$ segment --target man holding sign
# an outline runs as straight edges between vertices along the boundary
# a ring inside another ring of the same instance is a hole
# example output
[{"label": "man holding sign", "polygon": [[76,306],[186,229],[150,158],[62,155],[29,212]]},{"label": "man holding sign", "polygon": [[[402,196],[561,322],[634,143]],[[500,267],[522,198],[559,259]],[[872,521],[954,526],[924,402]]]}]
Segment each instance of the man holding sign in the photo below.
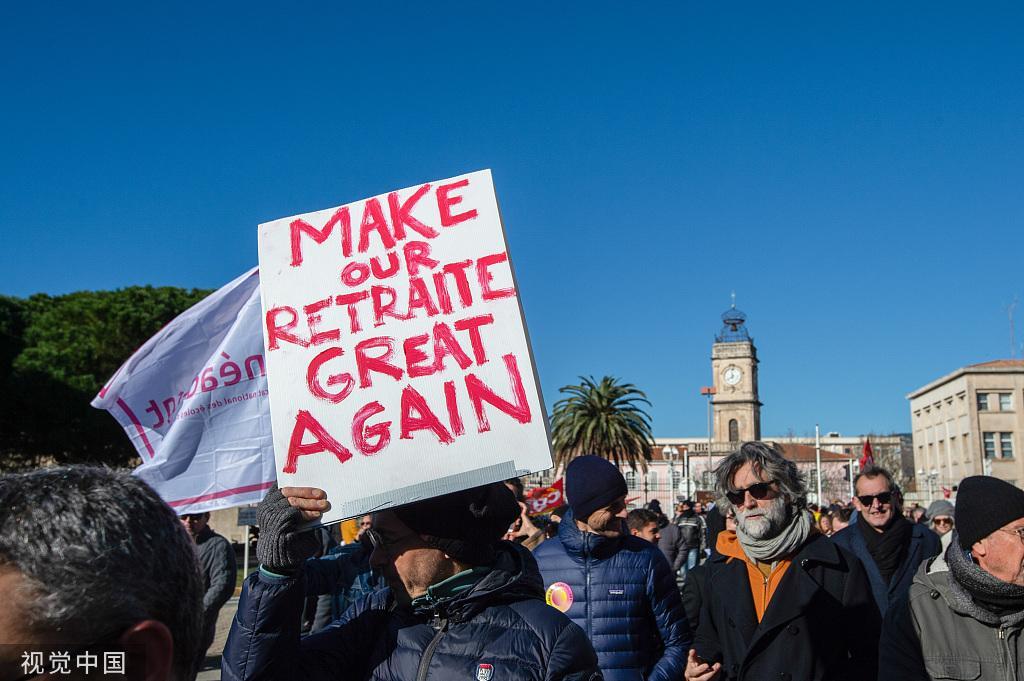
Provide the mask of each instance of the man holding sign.
[{"label": "man holding sign", "polygon": [[[489,170],[259,225],[260,278],[271,415],[278,483],[259,506],[261,569],[247,580],[224,655],[225,679],[325,679],[582,681],[600,679],[595,652],[581,629],[545,604],[539,571],[528,550],[500,540],[521,511],[510,489],[498,482],[552,466],[547,424]],[[375,512],[370,563],[385,575],[390,587],[363,598],[326,629],[300,641],[298,621],[302,606],[304,562],[317,548],[312,533],[302,531],[310,520],[324,523]]]},{"label": "man holding sign", "polygon": [[258,679],[440,681],[475,679],[482,681],[600,681],[596,654],[582,630],[561,613],[545,604],[537,565],[527,550],[499,539],[520,511],[512,492],[499,482],[379,512],[369,536],[375,546],[369,562],[385,574],[390,587],[364,598],[322,632],[300,639],[299,623],[304,593],[302,567],[317,547],[314,533],[298,531],[304,522],[323,518],[332,509],[323,490],[312,488],[274,488],[259,507],[260,537],[256,550],[262,566],[246,583],[223,657],[223,679]]}]

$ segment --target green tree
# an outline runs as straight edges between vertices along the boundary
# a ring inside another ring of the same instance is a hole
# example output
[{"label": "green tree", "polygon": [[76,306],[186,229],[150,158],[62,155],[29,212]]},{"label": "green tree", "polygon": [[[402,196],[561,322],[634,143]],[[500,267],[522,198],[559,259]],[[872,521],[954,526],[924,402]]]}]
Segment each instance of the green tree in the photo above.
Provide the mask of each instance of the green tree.
[{"label": "green tree", "polygon": [[116,466],[131,465],[136,453],[127,436],[110,415],[89,405],[104,383],[139,346],[177,315],[208,295],[209,291],[162,287],[131,287],[114,291],[87,291],[58,296],[39,294],[26,299],[0,297],[0,468],[19,468],[47,463],[105,463]]},{"label": "green tree", "polygon": [[606,376],[597,384],[593,377],[580,377],[580,385],[563,386],[559,392],[567,395],[555,404],[552,416],[552,436],[556,468],[563,468],[576,456],[591,454],[603,457],[618,465],[627,464],[634,470],[639,466],[643,471],[651,457],[650,449],[655,445],[651,429],[651,419],[641,405],[651,405],[644,393],[632,384],[619,383],[617,378]]}]

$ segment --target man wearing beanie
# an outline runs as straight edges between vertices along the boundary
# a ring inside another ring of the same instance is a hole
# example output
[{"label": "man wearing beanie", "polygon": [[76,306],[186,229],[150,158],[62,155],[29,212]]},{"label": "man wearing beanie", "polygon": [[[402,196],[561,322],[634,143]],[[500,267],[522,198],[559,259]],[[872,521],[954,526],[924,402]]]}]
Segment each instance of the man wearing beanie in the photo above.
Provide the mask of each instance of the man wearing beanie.
[{"label": "man wearing beanie", "polygon": [[[785,458],[780,450],[763,442],[745,442],[716,467],[716,489],[723,509],[735,512],[736,530],[719,532],[716,550],[703,566],[705,583],[701,596],[700,621],[684,678],[690,681],[727,681],[776,679],[796,681],[873,681],[877,676],[879,618],[861,562],[817,531],[807,506],[805,483],[794,462]],[[841,626],[846,636],[829,636],[829,630]]]},{"label": "man wearing beanie", "polygon": [[856,522],[831,537],[836,544],[856,555],[864,565],[879,612],[884,617],[889,606],[907,592],[920,563],[940,553],[940,543],[937,535],[927,529],[926,525],[909,521],[903,516],[901,494],[890,472],[885,468],[869,466],[860,471],[854,480],[855,495],[853,501],[858,513]]},{"label": "man wearing beanie", "polygon": [[421,501],[375,514],[374,527],[366,532],[373,547],[369,564],[384,574],[389,587],[365,596],[325,629],[300,639],[299,622],[304,596],[304,563],[315,551],[316,539],[312,532],[299,530],[305,522],[317,519],[330,506],[322,489],[292,487],[272,488],[256,511],[261,530],[256,552],[262,566],[244,585],[222,660],[223,679],[426,681],[474,680],[481,681],[600,681],[596,655],[584,632],[565,616],[546,605],[536,562],[527,550],[500,539],[521,511],[511,491],[500,482]]},{"label": "man wearing beanie", "polygon": [[921,681],[928,679],[971,679],[986,680],[1024,679],[1024,643],[1021,632],[1024,621],[1024,492],[1010,483],[988,476],[966,477],[959,485],[954,513],[955,526],[947,552],[920,566],[907,596],[893,606],[885,621],[880,654],[880,680]]},{"label": "man wearing beanie", "polygon": [[540,545],[534,554],[541,570],[548,604],[565,613],[586,632],[597,652],[600,667],[606,681],[644,680],[676,681],[682,677],[691,636],[673,573],[658,546],[629,534],[625,525],[627,486],[621,472],[610,462],[594,455],[574,458],[565,471],[565,491],[569,508],[559,525],[558,536]]}]

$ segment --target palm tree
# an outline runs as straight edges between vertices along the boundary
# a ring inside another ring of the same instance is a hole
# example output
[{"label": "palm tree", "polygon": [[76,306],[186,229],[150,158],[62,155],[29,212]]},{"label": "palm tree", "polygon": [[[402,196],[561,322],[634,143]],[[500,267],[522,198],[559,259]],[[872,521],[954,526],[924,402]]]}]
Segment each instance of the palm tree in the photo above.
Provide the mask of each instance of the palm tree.
[{"label": "palm tree", "polygon": [[563,470],[573,458],[591,453],[605,458],[620,466],[627,463],[635,472],[638,464],[646,472],[646,463],[651,459],[650,448],[655,445],[651,430],[651,419],[639,403],[651,404],[644,393],[632,384],[623,384],[611,376],[606,376],[597,384],[592,377],[581,377],[579,385],[563,386],[559,392],[568,395],[555,404],[551,419],[553,448],[555,453],[555,468]]}]

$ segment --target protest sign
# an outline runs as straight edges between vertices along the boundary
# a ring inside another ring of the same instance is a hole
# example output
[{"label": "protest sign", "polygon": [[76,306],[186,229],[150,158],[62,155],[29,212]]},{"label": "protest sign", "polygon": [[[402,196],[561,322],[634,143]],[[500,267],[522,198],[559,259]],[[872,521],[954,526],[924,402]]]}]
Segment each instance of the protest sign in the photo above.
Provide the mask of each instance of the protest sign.
[{"label": "protest sign", "polygon": [[564,494],[564,478],[561,478],[548,487],[541,487],[535,488],[525,495],[529,515],[533,516],[540,515],[551,512],[567,503]]},{"label": "protest sign", "polygon": [[551,467],[547,423],[490,172],[481,171],[373,197],[351,204],[261,224],[258,238],[267,364],[278,481],[282,484],[325,488],[333,509],[322,518],[328,522]]},{"label": "protest sign", "polygon": [[275,476],[261,328],[258,270],[254,268],[179,315],[134,353],[93,400],[92,405],[109,411],[127,432],[143,462],[133,473],[146,481],[178,514],[210,511],[259,501],[273,484]]}]

